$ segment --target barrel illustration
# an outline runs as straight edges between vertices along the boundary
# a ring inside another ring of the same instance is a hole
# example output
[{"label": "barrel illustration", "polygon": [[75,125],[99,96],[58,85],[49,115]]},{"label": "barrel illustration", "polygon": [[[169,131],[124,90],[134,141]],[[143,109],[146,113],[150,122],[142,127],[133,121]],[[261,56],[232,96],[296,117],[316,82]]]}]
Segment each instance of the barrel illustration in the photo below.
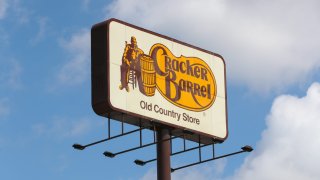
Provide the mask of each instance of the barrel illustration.
[{"label": "barrel illustration", "polygon": [[155,94],[156,84],[156,75],[154,67],[154,61],[150,56],[143,54],[140,58],[141,76],[144,92],[146,96],[152,96]]}]

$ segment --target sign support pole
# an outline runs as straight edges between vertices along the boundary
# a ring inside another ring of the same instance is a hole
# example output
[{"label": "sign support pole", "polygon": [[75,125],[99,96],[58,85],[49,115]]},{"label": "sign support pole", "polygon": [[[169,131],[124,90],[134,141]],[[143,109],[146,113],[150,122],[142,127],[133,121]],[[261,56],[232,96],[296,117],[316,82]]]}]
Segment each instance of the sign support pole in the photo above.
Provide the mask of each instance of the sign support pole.
[{"label": "sign support pole", "polygon": [[157,175],[157,179],[160,180],[171,180],[171,170],[170,161],[171,147],[170,149],[171,144],[170,139],[170,134],[168,129],[166,128],[159,128],[157,131]]}]

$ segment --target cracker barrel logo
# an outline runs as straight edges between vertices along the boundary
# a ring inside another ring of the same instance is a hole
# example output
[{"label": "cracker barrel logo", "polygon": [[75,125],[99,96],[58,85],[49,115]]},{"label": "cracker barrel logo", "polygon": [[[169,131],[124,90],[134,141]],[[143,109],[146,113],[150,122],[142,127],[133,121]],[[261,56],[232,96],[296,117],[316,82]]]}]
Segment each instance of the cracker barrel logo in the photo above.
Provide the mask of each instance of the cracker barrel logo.
[{"label": "cracker barrel logo", "polygon": [[202,59],[195,57],[186,57],[184,56],[176,57],[167,47],[162,44],[154,44],[147,55],[139,48],[135,37],[131,37],[131,44],[126,43],[122,59],[122,63],[120,67],[121,75],[121,79],[120,90],[125,89],[129,93],[129,85],[130,83],[133,90],[138,85],[140,92],[147,96],[154,96],[156,88],[164,98],[176,106],[189,110],[198,112],[206,110],[214,103],[216,96],[216,83],[215,78],[209,66]]}]

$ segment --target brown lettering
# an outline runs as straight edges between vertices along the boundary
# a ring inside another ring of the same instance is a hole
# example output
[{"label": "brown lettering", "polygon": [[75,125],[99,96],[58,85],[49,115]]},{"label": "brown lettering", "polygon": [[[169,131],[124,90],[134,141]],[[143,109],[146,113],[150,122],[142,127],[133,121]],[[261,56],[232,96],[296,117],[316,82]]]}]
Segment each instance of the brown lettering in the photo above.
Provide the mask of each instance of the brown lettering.
[{"label": "brown lettering", "polygon": [[190,64],[189,60],[187,60],[186,63],[187,74],[193,76],[194,76],[192,66]]},{"label": "brown lettering", "polygon": [[[174,102],[179,100],[181,96],[181,92],[179,87],[177,83],[175,82],[176,78],[176,75],[174,71],[170,70],[169,69],[168,74],[165,79],[166,79],[166,98],[167,96],[170,100],[174,101]],[[175,92],[175,97],[172,97],[171,90],[173,89]],[[173,85],[173,87],[170,86]]]},{"label": "brown lettering", "polygon": [[195,66],[194,69],[194,73],[195,77],[199,78],[200,76],[200,70],[199,66]]},{"label": "brown lettering", "polygon": [[169,56],[165,56],[165,66],[166,72],[171,69],[172,69],[171,66],[171,60]]},{"label": "brown lettering", "polygon": [[201,96],[200,93],[200,85],[195,83],[194,84],[194,94],[200,96]]},{"label": "brown lettering", "polygon": [[172,68],[174,71],[178,71],[179,73],[179,61],[175,59],[173,59],[172,62]]},{"label": "brown lettering", "polygon": [[201,79],[208,81],[207,74],[207,69],[203,68],[201,68]]}]

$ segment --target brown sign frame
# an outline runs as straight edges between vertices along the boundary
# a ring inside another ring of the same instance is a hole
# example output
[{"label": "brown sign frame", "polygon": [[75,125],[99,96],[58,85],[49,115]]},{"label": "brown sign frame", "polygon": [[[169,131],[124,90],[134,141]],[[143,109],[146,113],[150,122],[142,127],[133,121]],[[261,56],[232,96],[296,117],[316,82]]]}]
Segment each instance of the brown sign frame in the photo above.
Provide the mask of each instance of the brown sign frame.
[{"label": "brown sign frame", "polygon": [[[228,136],[228,117],[226,83],[226,69],[225,62],[222,56],[218,54],[205,50],[175,39],[159,34],[137,26],[113,18],[94,25],[91,30],[91,61],[92,107],[95,113],[101,116],[107,117],[133,125],[140,126],[151,127],[151,125],[164,126],[170,129],[172,135],[179,136],[184,129],[193,132],[184,137],[189,140],[206,144],[219,142],[220,143],[224,141]],[[111,22],[116,22],[147,33],[169,40],[194,49],[216,56],[222,59],[224,65],[225,99],[226,123],[226,135],[224,138],[213,136],[212,135],[197,131],[188,129],[187,128],[167,123],[138,114],[137,114],[113,107],[110,101],[110,80],[108,74],[110,66],[109,65],[109,27]]]}]

